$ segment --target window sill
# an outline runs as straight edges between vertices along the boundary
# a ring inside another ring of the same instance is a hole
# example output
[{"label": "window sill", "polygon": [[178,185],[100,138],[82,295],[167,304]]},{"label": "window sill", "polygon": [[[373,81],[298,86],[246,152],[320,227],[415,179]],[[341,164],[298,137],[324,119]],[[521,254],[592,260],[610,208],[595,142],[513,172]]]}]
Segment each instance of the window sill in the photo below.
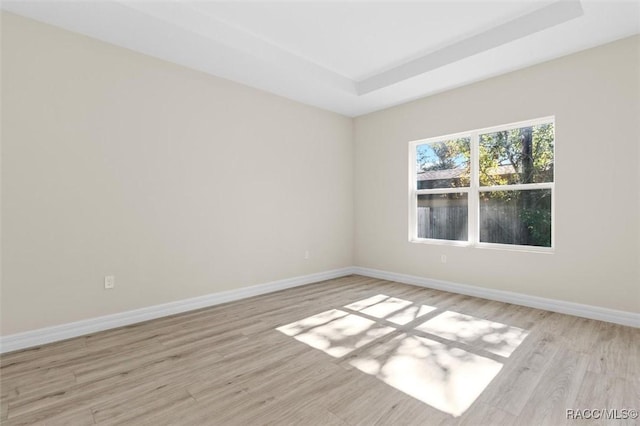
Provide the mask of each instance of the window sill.
[{"label": "window sill", "polygon": [[531,246],[515,245],[488,243],[472,243],[465,241],[426,239],[417,238],[408,240],[411,243],[419,244],[453,246],[456,247],[473,248],[495,250],[519,252],[523,252],[543,254],[554,254],[555,250],[553,247],[545,247]]},{"label": "window sill", "polygon": [[453,246],[462,247],[474,247],[470,242],[466,241],[446,240],[434,239],[418,238],[410,239],[409,242],[418,244],[439,245]]}]

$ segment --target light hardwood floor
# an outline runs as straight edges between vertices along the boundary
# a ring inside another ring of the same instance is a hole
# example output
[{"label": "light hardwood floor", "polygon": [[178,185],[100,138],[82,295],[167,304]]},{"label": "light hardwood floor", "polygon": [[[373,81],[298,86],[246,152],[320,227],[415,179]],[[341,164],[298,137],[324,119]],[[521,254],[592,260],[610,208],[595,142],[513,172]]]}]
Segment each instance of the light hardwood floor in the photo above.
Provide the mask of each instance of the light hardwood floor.
[{"label": "light hardwood floor", "polygon": [[637,420],[597,421],[566,420],[566,409],[625,408],[640,409],[640,330],[612,324],[358,276],[349,276],[86,336],[1,356],[1,423],[8,425],[35,424],[272,425],[491,425],[636,424]]}]

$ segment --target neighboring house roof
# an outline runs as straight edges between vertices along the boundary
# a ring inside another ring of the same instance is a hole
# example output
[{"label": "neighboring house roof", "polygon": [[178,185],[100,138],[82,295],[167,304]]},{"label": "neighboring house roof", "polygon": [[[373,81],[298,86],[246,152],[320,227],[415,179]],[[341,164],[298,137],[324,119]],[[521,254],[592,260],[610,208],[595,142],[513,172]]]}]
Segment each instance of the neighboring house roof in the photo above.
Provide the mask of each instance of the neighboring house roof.
[{"label": "neighboring house roof", "polygon": [[[417,173],[417,180],[420,181],[439,180],[460,178],[464,176],[466,172],[466,169],[449,169],[445,170],[431,170]],[[507,165],[503,166],[499,166],[489,171],[489,174],[500,175],[514,174],[516,171],[512,165]]]}]

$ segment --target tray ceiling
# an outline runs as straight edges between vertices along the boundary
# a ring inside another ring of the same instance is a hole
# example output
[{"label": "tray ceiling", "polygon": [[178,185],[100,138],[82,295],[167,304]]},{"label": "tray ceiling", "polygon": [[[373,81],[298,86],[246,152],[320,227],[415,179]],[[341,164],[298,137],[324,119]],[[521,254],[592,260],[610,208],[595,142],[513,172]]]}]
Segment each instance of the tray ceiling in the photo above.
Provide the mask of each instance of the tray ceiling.
[{"label": "tray ceiling", "polygon": [[277,94],[298,101],[349,116],[360,115],[498,75],[632,35],[640,32],[640,1],[515,1],[331,2],[258,2],[106,1],[2,1],[3,9],[172,62]]}]

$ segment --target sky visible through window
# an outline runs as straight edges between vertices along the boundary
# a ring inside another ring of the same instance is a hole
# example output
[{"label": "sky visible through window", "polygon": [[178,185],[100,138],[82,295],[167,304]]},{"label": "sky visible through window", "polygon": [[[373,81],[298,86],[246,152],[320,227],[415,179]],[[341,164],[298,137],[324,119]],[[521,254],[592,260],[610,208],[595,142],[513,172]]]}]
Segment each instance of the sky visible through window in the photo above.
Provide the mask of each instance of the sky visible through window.
[{"label": "sky visible through window", "polygon": [[452,169],[465,168],[469,165],[470,143],[470,138],[461,138],[452,140],[445,140],[416,146],[416,154],[417,168],[418,172],[433,170],[443,170]]}]

